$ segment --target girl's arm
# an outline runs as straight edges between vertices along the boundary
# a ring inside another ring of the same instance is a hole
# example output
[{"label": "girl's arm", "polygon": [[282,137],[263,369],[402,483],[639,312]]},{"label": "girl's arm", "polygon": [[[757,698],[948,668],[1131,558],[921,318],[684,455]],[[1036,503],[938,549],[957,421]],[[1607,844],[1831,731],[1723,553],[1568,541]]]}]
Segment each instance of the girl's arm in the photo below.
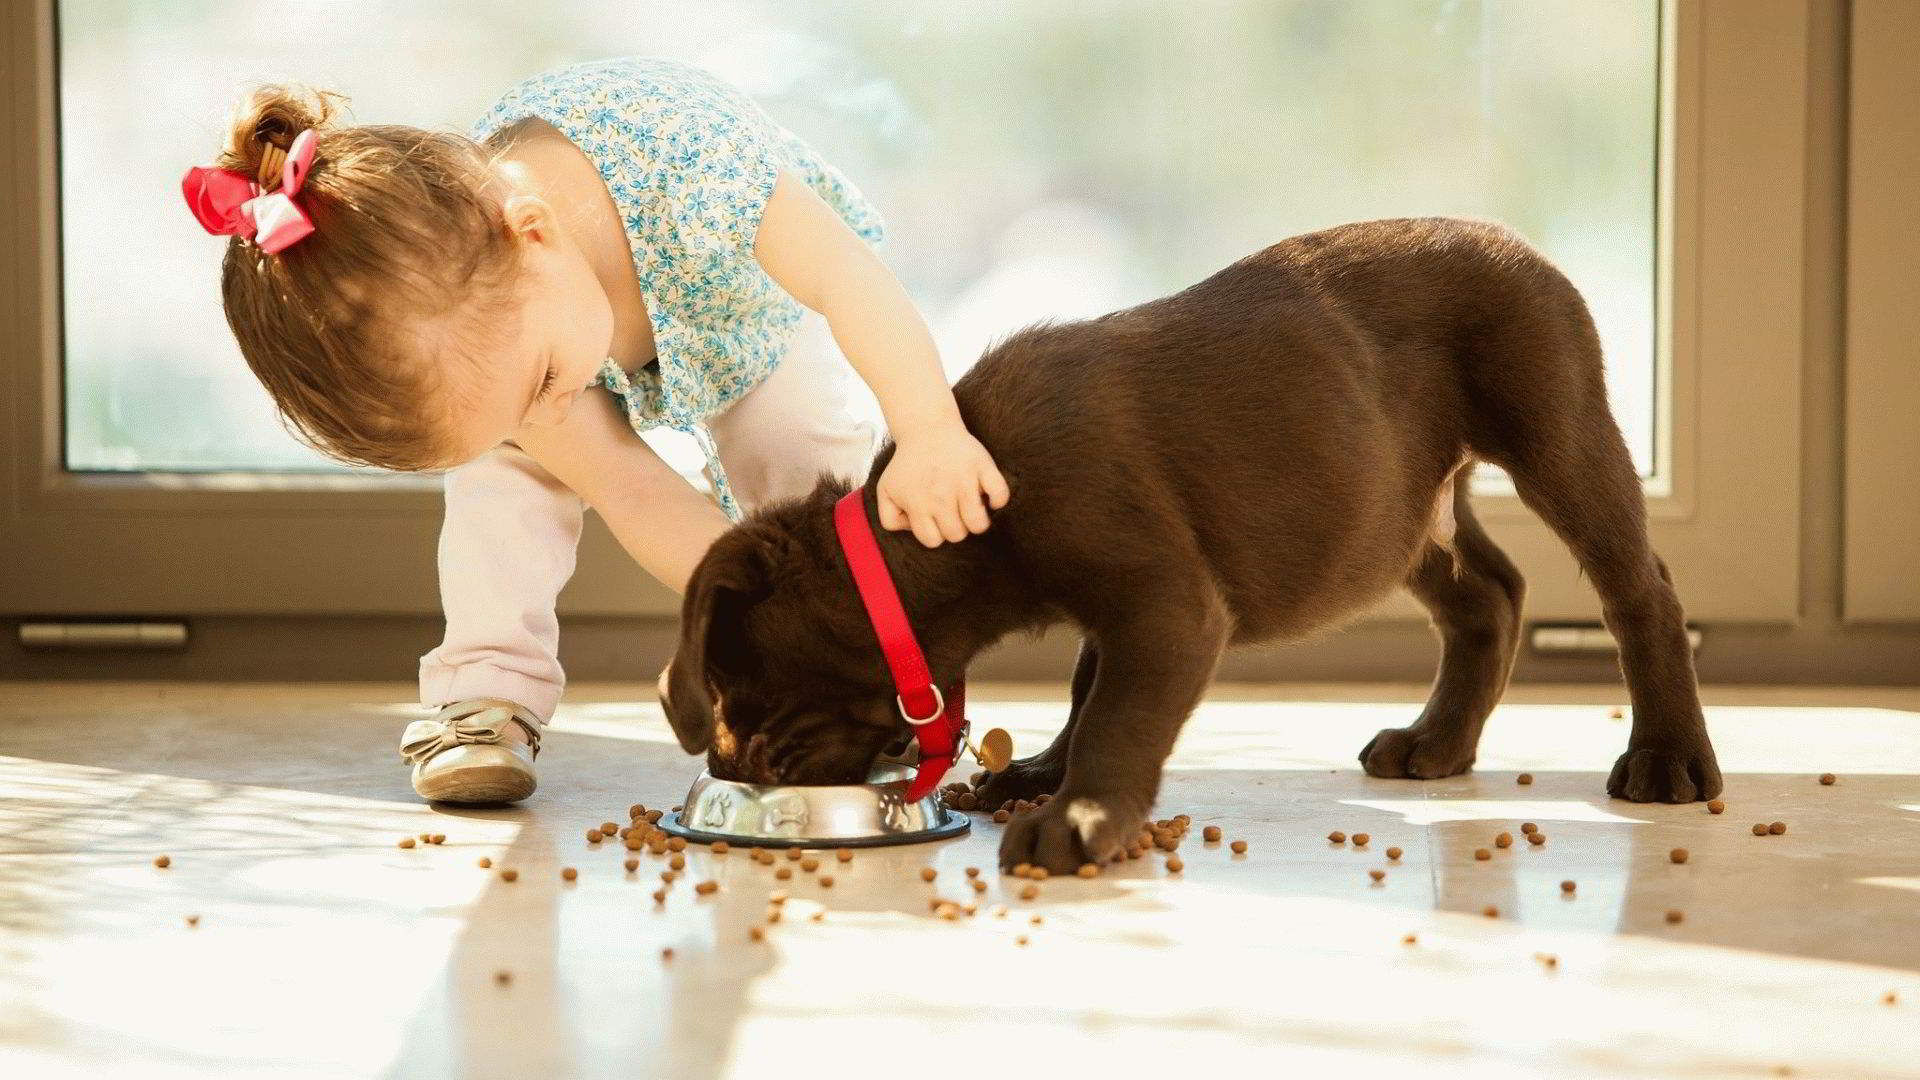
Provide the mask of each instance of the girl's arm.
[{"label": "girl's arm", "polygon": [[755,242],[755,256],[769,275],[801,304],[824,315],[841,350],[878,398],[896,446],[895,455],[876,487],[881,525],[892,530],[909,527],[928,548],[986,530],[989,520],[981,497],[984,491],[996,509],[1008,500],[1007,484],[986,450],[965,428],[928,329],[903,287],[871,248],[802,179],[783,171],[764,209]]},{"label": "girl's arm", "polygon": [[576,401],[562,422],[548,426],[524,426],[514,437],[518,445],[601,515],[620,544],[648,573],[683,596],[694,568],[715,539],[732,526],[725,514],[634,433],[611,394],[589,394]]}]

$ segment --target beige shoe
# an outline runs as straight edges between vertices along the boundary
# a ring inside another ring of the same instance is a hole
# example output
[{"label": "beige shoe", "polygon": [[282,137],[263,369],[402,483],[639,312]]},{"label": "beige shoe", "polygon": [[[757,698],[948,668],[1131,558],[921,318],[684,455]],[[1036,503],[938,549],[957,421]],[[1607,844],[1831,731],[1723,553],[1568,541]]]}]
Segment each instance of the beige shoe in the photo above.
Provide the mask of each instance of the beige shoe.
[{"label": "beige shoe", "polygon": [[[416,793],[429,800],[459,803],[496,803],[523,800],[535,790],[537,782],[533,766],[541,738],[537,719],[524,707],[504,699],[482,698],[451,703],[430,719],[415,720],[404,729],[400,751],[403,758],[413,763],[412,782]],[[525,746],[505,736],[506,724],[518,723],[525,729],[528,741]]]}]

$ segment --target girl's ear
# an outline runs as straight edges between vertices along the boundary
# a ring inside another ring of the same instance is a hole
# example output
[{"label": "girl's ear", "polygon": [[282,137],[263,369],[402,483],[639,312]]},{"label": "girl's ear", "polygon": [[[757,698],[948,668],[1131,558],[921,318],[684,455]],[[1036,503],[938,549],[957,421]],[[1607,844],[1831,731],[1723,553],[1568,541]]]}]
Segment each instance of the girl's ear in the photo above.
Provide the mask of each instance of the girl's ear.
[{"label": "girl's ear", "polygon": [[714,660],[720,657],[750,655],[750,643],[745,640],[745,613],[765,593],[766,567],[757,550],[735,548],[723,552],[713,549],[695,570],[683,603],[680,639],[669,667],[666,698],[662,706],[683,750],[692,755],[706,752],[713,742],[716,703],[712,682]]}]

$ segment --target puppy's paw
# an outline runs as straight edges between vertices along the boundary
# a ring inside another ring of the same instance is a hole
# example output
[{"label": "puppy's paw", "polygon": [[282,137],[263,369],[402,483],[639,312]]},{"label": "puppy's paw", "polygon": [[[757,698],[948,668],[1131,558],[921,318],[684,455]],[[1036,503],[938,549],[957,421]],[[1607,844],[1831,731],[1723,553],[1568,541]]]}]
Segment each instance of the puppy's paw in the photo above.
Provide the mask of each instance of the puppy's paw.
[{"label": "puppy's paw", "polygon": [[1616,762],[1606,785],[1609,796],[1636,802],[1684,803],[1714,798],[1722,794],[1723,780],[1711,746],[1702,744],[1696,747],[1631,747]]},{"label": "puppy's paw", "polygon": [[982,808],[989,811],[1010,800],[1034,800],[1039,794],[1051,794],[1057,790],[1064,777],[1064,765],[1054,765],[1035,757],[1012,762],[999,774],[975,773],[976,794]]},{"label": "puppy's paw", "polygon": [[1092,795],[1061,793],[1038,809],[1015,816],[1007,825],[1000,849],[1000,868],[1004,872],[1021,863],[1044,867],[1053,875],[1072,874],[1089,861],[1103,867],[1124,852],[1126,842],[1141,831],[1147,804],[1110,794]]},{"label": "puppy's paw", "polygon": [[1423,731],[1417,726],[1382,730],[1360,751],[1359,758],[1367,775],[1380,778],[1435,779],[1467,772],[1475,760],[1474,746],[1461,746],[1461,739],[1429,730]]}]

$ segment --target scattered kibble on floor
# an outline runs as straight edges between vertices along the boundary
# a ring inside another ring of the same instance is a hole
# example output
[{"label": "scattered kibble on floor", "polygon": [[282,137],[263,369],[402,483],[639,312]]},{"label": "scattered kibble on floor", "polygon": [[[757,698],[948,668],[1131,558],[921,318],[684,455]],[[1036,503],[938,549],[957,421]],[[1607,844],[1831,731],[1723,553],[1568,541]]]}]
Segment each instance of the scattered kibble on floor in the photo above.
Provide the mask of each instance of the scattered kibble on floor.
[{"label": "scattered kibble on floor", "polygon": [[1338,844],[1344,844],[1347,839],[1346,833],[1339,831],[1333,831],[1328,835],[1328,839],[1331,843]]},{"label": "scattered kibble on floor", "polygon": [[1488,849],[1480,848],[1474,851],[1473,855],[1476,861],[1488,861],[1491,857],[1491,853]]},{"label": "scattered kibble on floor", "polygon": [[171,861],[170,856],[162,854],[154,858],[153,865],[158,868],[166,868],[170,866]]},{"label": "scattered kibble on floor", "polygon": [[1244,854],[1247,850],[1248,846],[1246,841],[1235,841],[1230,844],[1231,851],[1235,854]]},{"label": "scattered kibble on floor", "polygon": [[836,857],[839,862],[845,863],[850,861],[853,857],[853,853],[851,849],[842,847],[836,851]]},{"label": "scattered kibble on floor", "polygon": [[1545,844],[1547,837],[1543,832],[1537,831],[1527,834],[1529,845],[1540,846]]},{"label": "scattered kibble on floor", "polygon": [[1836,782],[1837,778],[1833,773],[1824,773],[1819,778],[1819,783],[1823,785],[1832,785]]},{"label": "scattered kibble on floor", "polygon": [[398,841],[399,848],[412,848],[416,846],[416,840],[412,837],[406,837]]},{"label": "scattered kibble on floor", "polygon": [[505,986],[510,984],[511,980],[511,972],[504,970],[497,970],[494,975],[494,980],[496,985]]},{"label": "scattered kibble on floor", "polygon": [[488,857],[483,856],[478,859],[477,864],[479,868],[491,868],[492,864],[492,860]]},{"label": "scattered kibble on floor", "polygon": [[1489,918],[1497,918],[1499,914],[1499,910],[1497,906],[1493,905],[1487,905],[1482,909],[1482,914]]},{"label": "scattered kibble on floor", "polygon": [[1529,773],[1521,773],[1516,778],[1516,783],[1520,785],[1531,785],[1533,782],[1533,775]]},{"label": "scattered kibble on floor", "polygon": [[1723,800],[1716,799],[1708,801],[1707,810],[1712,814],[1718,815],[1724,812],[1726,805]]},{"label": "scattered kibble on floor", "polygon": [[1571,880],[1563,880],[1560,884],[1560,891],[1564,894],[1573,894],[1576,890],[1577,886],[1575,881]]},{"label": "scattered kibble on floor", "polygon": [[1769,833],[1776,835],[1784,834],[1787,830],[1786,823],[1779,821],[1775,821],[1770,824],[1768,828]]},{"label": "scattered kibble on floor", "polygon": [[1513,840],[1511,833],[1505,832],[1498,833],[1494,840],[1495,846],[1499,848],[1504,849],[1511,847]]},{"label": "scattered kibble on floor", "polygon": [[923,882],[933,882],[936,878],[938,873],[937,869],[930,867],[923,867],[919,873],[920,877]]},{"label": "scattered kibble on floor", "polygon": [[200,916],[196,914],[190,914],[185,917],[185,921],[189,927],[196,927],[200,921]]},{"label": "scattered kibble on floor", "polygon": [[564,880],[573,881],[577,879],[578,875],[577,869],[572,867],[566,867],[561,870],[561,875]]},{"label": "scattered kibble on floor", "polygon": [[635,872],[639,865],[639,859],[629,858],[624,861],[624,869],[629,872]]},{"label": "scattered kibble on floor", "polygon": [[[1168,872],[1177,874],[1182,872],[1184,868],[1184,862],[1176,857],[1171,857],[1167,859],[1165,866]],[[1090,877],[1094,875],[1082,875]]]},{"label": "scattered kibble on floor", "polygon": [[1530,835],[1538,831],[1538,827],[1535,823],[1529,822],[1525,822],[1520,826],[1522,834]]},{"label": "scattered kibble on floor", "polygon": [[1373,869],[1368,872],[1371,879],[1377,883],[1383,881],[1386,875],[1386,871],[1379,869]]},{"label": "scattered kibble on floor", "polygon": [[1413,933],[1408,933],[1403,936],[1402,941],[1402,945],[1413,945],[1417,943],[1418,939],[1417,934]]},{"label": "scattered kibble on floor", "polygon": [[1209,826],[1203,827],[1203,839],[1207,842],[1216,842],[1220,840],[1222,835],[1222,830],[1217,826]]},{"label": "scattered kibble on floor", "polygon": [[1677,924],[1683,921],[1684,917],[1684,913],[1678,909],[1668,909],[1665,913],[1665,921],[1669,924]]},{"label": "scattered kibble on floor", "polygon": [[1403,853],[1401,848],[1396,846],[1387,848],[1384,855],[1391,861],[1397,861],[1402,857]]},{"label": "scattered kibble on floor", "polygon": [[1683,848],[1675,848],[1670,851],[1669,856],[1672,863],[1679,864],[1683,864],[1687,862],[1689,858],[1689,853],[1687,849]]},{"label": "scattered kibble on floor", "polygon": [[709,880],[700,882],[695,885],[695,892],[703,895],[710,894],[717,890],[719,886],[717,882]]},{"label": "scattered kibble on floor", "polygon": [[499,871],[501,879],[508,882],[516,881],[518,876],[518,870],[510,868],[504,868]]},{"label": "scattered kibble on floor", "polygon": [[1366,833],[1355,833],[1352,837],[1352,843],[1356,846],[1364,846],[1370,842],[1370,835]]},{"label": "scattered kibble on floor", "polygon": [[1019,894],[1020,899],[1027,900],[1031,900],[1037,897],[1039,892],[1038,887],[1032,884],[1028,884],[1022,888]]}]

